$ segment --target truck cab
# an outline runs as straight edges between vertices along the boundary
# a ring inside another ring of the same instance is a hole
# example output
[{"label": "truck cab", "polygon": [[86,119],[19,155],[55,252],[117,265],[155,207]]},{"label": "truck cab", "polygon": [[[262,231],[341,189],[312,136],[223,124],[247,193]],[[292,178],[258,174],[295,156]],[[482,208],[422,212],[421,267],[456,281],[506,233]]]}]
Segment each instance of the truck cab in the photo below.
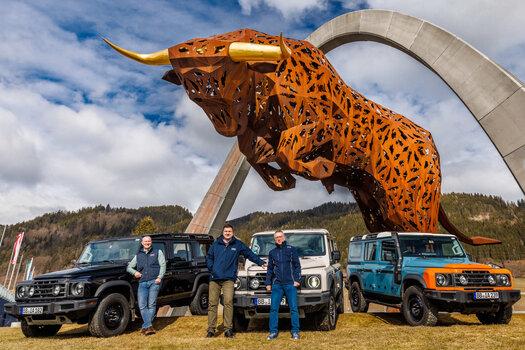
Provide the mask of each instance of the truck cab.
[{"label": "truck cab", "polygon": [[347,285],[351,307],[354,312],[366,312],[370,302],[401,309],[406,321],[413,326],[424,325],[431,326],[436,324],[438,311],[457,312],[465,314],[475,314],[483,324],[507,324],[512,316],[512,305],[520,299],[520,290],[513,290],[513,279],[509,270],[471,262],[456,236],[447,234],[387,232],[353,236],[350,241],[347,270]]}]

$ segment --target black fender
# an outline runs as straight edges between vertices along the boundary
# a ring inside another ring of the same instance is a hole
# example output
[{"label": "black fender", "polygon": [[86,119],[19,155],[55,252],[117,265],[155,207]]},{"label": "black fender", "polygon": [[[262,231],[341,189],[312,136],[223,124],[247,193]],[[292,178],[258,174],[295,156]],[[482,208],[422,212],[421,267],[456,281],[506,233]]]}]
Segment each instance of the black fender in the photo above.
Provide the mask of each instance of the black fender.
[{"label": "black fender", "polygon": [[121,280],[113,280],[115,281],[110,281],[105,283],[100,286],[99,287],[95,293],[95,297],[98,297],[107,289],[119,286],[124,286],[128,288],[129,290],[130,296],[129,300],[130,304],[130,306],[133,306],[135,302],[135,297],[132,288],[131,284],[129,282]]},{"label": "black fender", "polygon": [[417,284],[421,285],[423,289],[426,289],[426,283],[422,276],[414,274],[409,274],[404,277],[402,284],[402,291],[401,296],[404,294],[405,286],[411,282],[410,284],[414,284],[414,280]]},{"label": "black fender", "polygon": [[349,282],[354,279],[354,278],[358,280],[359,285],[362,291],[363,289],[363,285],[362,280],[360,275],[356,273],[353,273],[349,276],[351,277],[347,277],[348,285],[348,290],[350,290],[351,283]]},{"label": "black fender", "polygon": [[[205,283],[209,283],[209,279],[211,275],[211,273],[203,273],[199,275],[198,275],[194,283],[192,290],[191,297],[192,297],[195,295],[196,291],[200,284]],[[203,283],[203,279],[205,280]]]}]

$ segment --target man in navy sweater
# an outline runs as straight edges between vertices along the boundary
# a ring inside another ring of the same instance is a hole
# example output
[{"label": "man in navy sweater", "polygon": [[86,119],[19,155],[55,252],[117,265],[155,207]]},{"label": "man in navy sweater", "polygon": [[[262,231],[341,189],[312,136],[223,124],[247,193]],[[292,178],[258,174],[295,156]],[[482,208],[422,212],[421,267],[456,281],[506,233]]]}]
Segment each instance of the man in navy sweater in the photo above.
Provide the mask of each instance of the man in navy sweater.
[{"label": "man in navy sweater", "polygon": [[284,234],[280,229],[274,233],[274,240],[277,246],[269,252],[268,261],[268,266],[266,278],[266,287],[267,291],[271,291],[271,300],[270,319],[269,323],[270,333],[267,339],[271,340],[276,338],[278,334],[278,313],[282,296],[285,293],[290,310],[292,329],[292,339],[299,339],[299,316],[297,302],[297,289],[300,285],[301,279],[301,268],[299,258],[295,248],[286,244]]},{"label": "man in navy sweater", "polygon": [[223,313],[223,320],[225,331],[224,335],[228,338],[233,338],[233,305],[234,283],[237,277],[238,261],[239,255],[242,255],[251,261],[263,267],[268,265],[250,250],[242,241],[235,239],[233,231],[233,227],[228,223],[223,226],[223,232],[211,246],[206,256],[207,267],[211,273],[209,287],[208,323],[207,338],[213,337],[215,333],[217,321],[217,312],[220,294],[222,289],[224,306]]}]

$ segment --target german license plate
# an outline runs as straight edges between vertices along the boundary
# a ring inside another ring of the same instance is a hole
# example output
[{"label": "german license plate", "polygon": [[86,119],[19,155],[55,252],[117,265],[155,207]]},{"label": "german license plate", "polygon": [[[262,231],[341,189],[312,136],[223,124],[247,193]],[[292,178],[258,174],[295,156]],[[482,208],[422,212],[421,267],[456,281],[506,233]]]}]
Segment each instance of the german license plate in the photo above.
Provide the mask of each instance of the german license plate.
[{"label": "german license plate", "polygon": [[499,292],[475,292],[474,295],[474,299],[478,300],[481,299],[499,299]]},{"label": "german license plate", "polygon": [[21,310],[21,314],[27,315],[32,314],[43,314],[43,307],[23,307]]},{"label": "german license plate", "polygon": [[[271,298],[255,298],[254,303],[255,301],[255,305],[260,306],[270,306],[271,304]],[[286,305],[286,299],[284,296],[281,300],[280,305]]]}]

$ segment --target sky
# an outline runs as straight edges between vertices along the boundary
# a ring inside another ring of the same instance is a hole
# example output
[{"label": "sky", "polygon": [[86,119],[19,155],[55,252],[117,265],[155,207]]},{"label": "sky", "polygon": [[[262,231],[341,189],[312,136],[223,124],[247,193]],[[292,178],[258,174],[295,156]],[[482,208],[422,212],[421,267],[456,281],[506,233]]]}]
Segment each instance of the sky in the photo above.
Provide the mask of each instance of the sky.
[{"label": "sky", "polygon": [[[457,35],[509,71],[521,81],[525,81],[525,17],[525,2],[518,0],[447,0],[431,1],[409,0],[224,0],[220,1],[130,0],[96,1],[64,0],[0,0],[0,177],[0,224],[12,224],[59,210],[72,211],[97,204],[133,208],[144,206],[177,204],[195,212],[235,140],[219,136],[199,107],[189,100],[182,88],[160,79],[168,67],[143,65],[118,55],[101,40],[102,36],[129,50],[146,53],[168,48],[186,40],[250,28],[270,34],[303,39],[329,20],[348,12],[366,8],[394,10],[429,21]],[[462,103],[440,79],[411,57],[385,45],[369,42],[345,44],[330,52],[327,57],[348,85],[380,104],[406,116],[432,133],[441,157],[443,179],[442,192],[466,192],[500,196],[508,202],[523,199],[523,194],[494,146]],[[234,218],[256,211],[306,210],[329,201],[354,201],[347,189],[339,187],[329,196],[321,183],[298,179],[296,188],[285,192],[272,192],[259,177],[252,169],[229,216]]]}]

